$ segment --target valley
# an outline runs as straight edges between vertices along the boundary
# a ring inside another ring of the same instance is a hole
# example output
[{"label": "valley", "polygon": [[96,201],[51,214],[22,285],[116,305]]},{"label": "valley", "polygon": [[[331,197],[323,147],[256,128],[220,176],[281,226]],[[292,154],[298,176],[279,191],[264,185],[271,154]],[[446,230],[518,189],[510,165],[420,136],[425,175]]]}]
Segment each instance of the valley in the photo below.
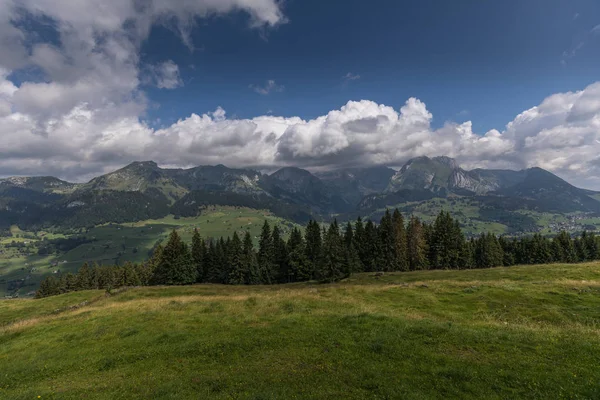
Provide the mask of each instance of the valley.
[{"label": "valley", "polygon": [[[169,216],[161,219],[140,221],[126,224],[106,224],[68,234],[54,234],[46,232],[30,232],[22,231],[15,226],[11,227],[10,236],[0,237],[0,296],[32,297],[40,282],[45,276],[77,271],[84,262],[103,264],[121,264],[127,261],[141,262],[146,260],[154,246],[167,238],[170,232],[175,229],[186,241],[190,240],[194,229],[198,228],[206,238],[213,237],[230,236],[235,231],[241,234],[249,231],[254,238],[258,237],[261,227],[265,220],[274,226],[278,226],[286,236],[295,224],[272,215],[269,211],[243,208],[218,206],[206,208],[201,216],[184,218]],[[49,246],[51,254],[39,254],[41,249],[54,240],[59,240],[58,245]],[[75,240],[72,244],[67,243],[67,248],[61,247],[68,239]],[[80,238],[80,244],[75,238]]]}]

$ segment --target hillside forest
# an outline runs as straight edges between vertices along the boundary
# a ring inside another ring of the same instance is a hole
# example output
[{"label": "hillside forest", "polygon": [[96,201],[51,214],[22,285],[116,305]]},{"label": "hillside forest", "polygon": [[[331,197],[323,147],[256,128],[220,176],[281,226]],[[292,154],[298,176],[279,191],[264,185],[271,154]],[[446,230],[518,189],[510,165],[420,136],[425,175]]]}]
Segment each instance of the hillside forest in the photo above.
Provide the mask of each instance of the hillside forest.
[{"label": "hillside forest", "polygon": [[370,219],[365,222],[359,217],[354,223],[340,227],[336,221],[325,227],[313,220],[309,221],[304,233],[296,226],[286,241],[277,225],[272,230],[268,220],[264,222],[256,250],[250,232],[241,237],[235,231],[233,236],[217,239],[203,238],[196,229],[190,244],[184,242],[175,229],[170,235],[166,245],[157,245],[148,261],[137,264],[128,262],[121,266],[83,265],[76,274],[70,273],[47,277],[41,284],[36,296],[45,297],[73,291],[92,289],[111,289],[127,286],[168,285],[185,285],[197,283],[212,283],[236,285],[251,285],[285,283],[315,280],[326,283],[340,281],[355,272],[388,272],[436,269],[465,269],[488,268],[521,264],[575,263],[600,259],[600,238],[591,233],[583,232],[577,239],[562,231],[553,240],[538,234],[528,237],[510,239],[490,233],[466,240],[459,223],[447,212],[441,211],[433,223],[428,224],[413,216],[406,222],[402,214],[396,208],[392,213],[387,209],[377,226]]}]

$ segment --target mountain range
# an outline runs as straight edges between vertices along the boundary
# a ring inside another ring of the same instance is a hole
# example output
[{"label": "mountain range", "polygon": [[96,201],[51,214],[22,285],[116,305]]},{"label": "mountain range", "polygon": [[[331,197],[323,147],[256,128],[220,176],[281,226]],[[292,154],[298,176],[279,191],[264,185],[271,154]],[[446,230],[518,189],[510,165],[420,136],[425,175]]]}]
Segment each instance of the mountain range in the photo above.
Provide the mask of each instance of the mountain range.
[{"label": "mountain range", "polygon": [[523,209],[540,212],[561,213],[581,212],[600,213],[599,193],[576,187],[540,167],[518,171],[481,169],[469,170],[462,169],[455,160],[447,157],[419,157],[409,161],[398,170],[382,166],[339,170],[315,173],[295,167],[286,167],[268,175],[251,169],[232,169],[223,165],[198,167],[187,169],[165,169],[150,161],[133,163],[123,168],[81,184],[66,182],[54,177],[16,177],[0,179],[0,229],[14,224],[28,228],[39,228],[51,226],[78,228],[109,222],[129,222],[151,218],[159,218],[169,214],[190,216],[199,214],[203,206],[216,204],[268,209],[279,216],[302,222],[312,217],[326,220],[332,216],[368,215],[386,207],[410,204],[441,198],[452,199],[466,199],[495,214]]}]

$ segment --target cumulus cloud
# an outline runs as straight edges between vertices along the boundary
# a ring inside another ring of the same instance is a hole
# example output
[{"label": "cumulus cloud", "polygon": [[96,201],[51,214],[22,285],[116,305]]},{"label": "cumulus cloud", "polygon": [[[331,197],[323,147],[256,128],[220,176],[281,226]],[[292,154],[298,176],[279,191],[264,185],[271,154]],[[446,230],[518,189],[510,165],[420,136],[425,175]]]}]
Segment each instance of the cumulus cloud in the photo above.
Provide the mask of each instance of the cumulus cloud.
[{"label": "cumulus cloud", "polygon": [[253,90],[257,93],[263,95],[267,95],[273,92],[281,92],[285,90],[285,87],[282,85],[277,85],[275,81],[273,80],[268,80],[265,84],[264,86],[257,85],[253,84],[249,85],[249,88]]},{"label": "cumulus cloud", "polygon": [[[122,166],[134,160],[153,160],[162,165],[187,167],[192,165],[221,163],[236,167],[273,168],[290,165],[308,168],[330,169],[348,166],[380,165],[399,166],[412,157],[445,155],[456,158],[465,168],[485,167],[517,169],[540,166],[582,186],[600,189],[600,82],[578,91],[554,94],[538,105],[522,112],[502,129],[475,133],[471,122],[447,123],[437,130],[430,125],[433,117],[423,101],[410,97],[400,109],[366,100],[354,101],[311,120],[266,115],[250,119],[230,119],[223,108],[203,114],[193,114],[161,129],[155,129],[141,120],[147,101],[141,89],[139,49],[152,24],[167,24],[187,41],[195,19],[237,10],[249,13],[252,26],[274,26],[285,21],[277,2],[273,0],[122,1],[95,1],[63,2],[47,0],[0,0],[0,102],[0,176],[47,174],[80,181]],[[44,41],[22,30],[18,20],[44,17],[56,31],[57,39]],[[156,67],[155,85],[166,88],[177,87],[181,80],[176,63],[168,61]],[[10,78],[12,72],[31,67],[40,72],[42,78],[16,84]],[[279,87],[273,80],[259,88],[270,93]]]}]

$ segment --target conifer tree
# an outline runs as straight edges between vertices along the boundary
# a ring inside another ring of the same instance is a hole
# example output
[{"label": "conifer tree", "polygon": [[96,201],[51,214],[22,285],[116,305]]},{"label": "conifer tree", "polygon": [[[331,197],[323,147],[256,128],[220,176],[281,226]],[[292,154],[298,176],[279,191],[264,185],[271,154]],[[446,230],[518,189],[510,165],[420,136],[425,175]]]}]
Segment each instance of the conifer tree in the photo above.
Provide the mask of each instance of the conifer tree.
[{"label": "conifer tree", "polygon": [[504,256],[502,248],[495,235],[489,233],[485,234],[482,234],[480,238],[475,241],[475,266],[478,268],[490,268],[503,265],[503,260]]},{"label": "conifer tree", "polygon": [[428,265],[428,244],[427,244],[425,228],[421,222],[417,217],[413,216],[409,222],[407,230],[407,249],[408,261],[410,270],[418,270],[427,269]]},{"label": "conifer tree", "polygon": [[382,269],[384,271],[397,271],[399,268],[396,255],[396,246],[395,227],[393,226],[392,219],[390,212],[386,209],[385,213],[381,219],[380,224],[377,230],[378,232],[381,253]]},{"label": "conifer tree", "polygon": [[305,256],[307,264],[306,273],[309,277],[309,280],[315,279],[320,255],[321,254],[322,240],[320,227],[316,221],[310,220],[307,226],[305,236]]},{"label": "conifer tree", "polygon": [[596,237],[594,233],[592,232],[587,232],[586,236],[584,240],[584,244],[588,258],[588,260],[596,260],[598,255],[598,242]]},{"label": "conifer tree", "polygon": [[77,279],[76,277],[73,273],[69,272],[61,276],[60,281],[60,288],[62,293],[66,293],[68,292],[75,291],[77,288]]},{"label": "conifer tree", "polygon": [[354,237],[356,248],[360,261],[360,271],[365,271],[367,265],[369,261],[368,258],[368,248],[367,239],[363,222],[361,218],[362,217],[358,217],[355,224],[354,233]]},{"label": "conifer tree", "polygon": [[206,272],[205,281],[212,283],[220,283],[220,271],[219,261],[217,253],[217,245],[214,240],[210,240],[208,246],[204,263],[204,267]]},{"label": "conifer tree", "polygon": [[169,237],[169,239],[162,252],[161,259],[154,272],[153,280],[156,284],[173,285],[181,285],[190,284],[196,282],[197,271],[192,261],[190,253],[186,244],[181,239],[177,232],[173,230]]},{"label": "conifer tree", "polygon": [[229,269],[228,271],[227,243],[222,236],[216,243],[216,255],[215,270],[217,274],[217,282],[224,284],[227,282]]},{"label": "conifer tree", "polygon": [[314,280],[314,271],[309,261],[306,256],[306,244],[304,240],[301,240],[298,244],[293,247],[289,254],[290,278],[290,282]]},{"label": "conifer tree", "polygon": [[36,298],[40,298],[52,296],[57,295],[61,293],[60,285],[60,281],[54,276],[52,275],[47,277],[40,283],[40,287],[36,292]]},{"label": "conifer tree", "polygon": [[191,253],[192,261],[197,272],[197,282],[204,282],[206,278],[206,272],[204,266],[204,260],[206,251],[205,244],[201,237],[197,228],[196,228],[192,237]]},{"label": "conifer tree", "polygon": [[237,232],[234,232],[231,241],[228,246],[228,257],[229,271],[227,284],[240,285],[245,284],[247,275],[246,266],[244,262],[244,257],[242,243],[237,234]]},{"label": "conifer tree", "polygon": [[263,225],[259,242],[258,262],[260,270],[261,280],[262,284],[271,284],[275,283],[275,276],[276,270],[274,248],[273,240],[269,223],[265,220]]},{"label": "conifer tree", "polygon": [[137,272],[136,266],[130,262],[127,262],[123,267],[123,286],[141,286],[141,281]]},{"label": "conifer tree", "polygon": [[392,223],[394,231],[395,247],[396,266],[399,270],[404,271],[408,271],[407,240],[407,236],[406,229],[403,216],[396,207],[392,216]]},{"label": "conifer tree", "polygon": [[273,260],[274,260],[276,270],[275,273],[277,280],[282,283],[289,282],[290,278],[289,274],[288,255],[287,245],[285,241],[282,237],[281,232],[278,226],[274,226],[272,233],[272,237],[274,256]]},{"label": "conifer tree", "polygon": [[567,232],[561,231],[558,236],[554,239],[560,244],[563,250],[564,258],[561,262],[572,263],[577,262],[577,255],[572,238],[570,236]]},{"label": "conifer tree", "polygon": [[319,266],[318,273],[319,280],[323,282],[335,282],[348,276],[349,272],[344,264],[344,248],[339,231],[339,227],[336,220],[329,226],[329,227],[323,241]]},{"label": "conifer tree", "polygon": [[344,258],[345,268],[350,272],[362,272],[362,264],[356,248],[356,244],[355,240],[352,226],[349,221],[344,232],[343,239],[344,243]]},{"label": "conifer tree", "polygon": [[368,220],[365,225],[365,238],[366,250],[365,254],[366,260],[365,271],[371,272],[381,270],[384,262],[382,255],[380,240],[378,233],[378,230],[374,223],[370,220]]},{"label": "conifer tree", "polygon": [[243,261],[244,269],[246,274],[244,279],[246,284],[253,285],[261,283],[260,271],[257,259],[256,252],[255,254],[252,238],[249,232],[247,230],[244,237],[243,246]]},{"label": "conifer tree", "polygon": [[544,264],[553,262],[552,255],[552,249],[548,240],[539,233],[533,236],[531,243],[531,251],[533,258],[533,263],[540,264]]},{"label": "conifer tree", "polygon": [[453,220],[449,213],[441,211],[434,223],[430,241],[430,263],[434,268],[453,269],[460,268],[461,251],[463,250],[464,240],[464,236],[457,221]]},{"label": "conifer tree", "polygon": [[90,269],[90,289],[99,289],[99,284],[98,280],[99,278],[98,265],[95,261]]},{"label": "conifer tree", "polygon": [[287,243],[287,247],[290,252],[296,249],[296,247],[302,243],[303,242],[303,238],[302,233],[297,227],[294,227],[291,233]]},{"label": "conifer tree", "polygon": [[553,238],[551,242],[551,247],[552,255],[554,262],[566,262],[566,256],[563,248],[560,242],[557,238]]},{"label": "conifer tree", "polygon": [[92,271],[89,267],[88,263],[86,261],[78,271],[76,278],[76,290],[85,290],[92,289]]},{"label": "conifer tree", "polygon": [[503,252],[503,263],[502,261],[503,266],[512,266],[515,264],[514,255],[514,246],[515,242],[507,240],[504,236],[499,236],[498,241]]}]

